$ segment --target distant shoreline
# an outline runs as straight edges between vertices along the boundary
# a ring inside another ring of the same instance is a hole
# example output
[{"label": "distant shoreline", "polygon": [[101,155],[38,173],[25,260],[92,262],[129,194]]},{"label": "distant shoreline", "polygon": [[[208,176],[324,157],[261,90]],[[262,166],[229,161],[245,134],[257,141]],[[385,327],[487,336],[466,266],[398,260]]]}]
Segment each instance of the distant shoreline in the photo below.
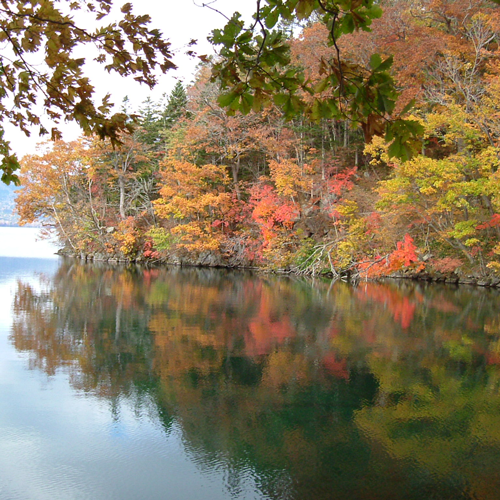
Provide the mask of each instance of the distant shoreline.
[{"label": "distant shoreline", "polygon": [[22,225],[22,226],[16,223],[0,222],[0,227],[4,227],[23,228],[41,228],[44,227],[40,225],[28,224]]}]

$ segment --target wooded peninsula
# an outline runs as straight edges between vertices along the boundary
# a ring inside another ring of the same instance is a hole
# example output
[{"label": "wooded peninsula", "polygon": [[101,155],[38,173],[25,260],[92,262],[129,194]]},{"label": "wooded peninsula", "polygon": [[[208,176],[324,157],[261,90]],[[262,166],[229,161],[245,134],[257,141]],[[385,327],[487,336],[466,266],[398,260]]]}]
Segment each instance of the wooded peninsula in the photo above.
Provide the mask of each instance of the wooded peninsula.
[{"label": "wooded peninsula", "polygon": [[[287,57],[267,63],[291,78],[300,73],[314,94],[299,86],[268,96],[269,83],[256,71],[244,73],[252,95],[228,77],[218,58],[204,58],[191,85],[178,84],[162,101],[146,100],[139,110],[132,110],[126,101],[122,104],[127,123],[134,124],[133,133],[121,133],[113,145],[89,134],[74,142],[57,141],[22,159],[17,209],[22,223],[40,222],[64,244],[64,252],[89,259],[255,268],[318,276],[374,278],[396,274],[432,279],[496,285],[500,284],[500,13],[497,5],[479,0],[382,1],[383,14],[372,22],[369,30],[350,30],[332,44],[332,30],[315,15],[280,26]],[[414,123],[413,134],[396,133],[384,124],[397,114]],[[228,46],[227,38],[243,37],[237,27],[214,34],[214,42]],[[381,90],[370,95],[370,89],[383,89],[394,83],[399,95],[392,100]],[[336,110],[324,104],[334,94]],[[266,67],[265,54],[258,54],[261,69]],[[364,120],[357,119],[352,110],[363,110]]]}]

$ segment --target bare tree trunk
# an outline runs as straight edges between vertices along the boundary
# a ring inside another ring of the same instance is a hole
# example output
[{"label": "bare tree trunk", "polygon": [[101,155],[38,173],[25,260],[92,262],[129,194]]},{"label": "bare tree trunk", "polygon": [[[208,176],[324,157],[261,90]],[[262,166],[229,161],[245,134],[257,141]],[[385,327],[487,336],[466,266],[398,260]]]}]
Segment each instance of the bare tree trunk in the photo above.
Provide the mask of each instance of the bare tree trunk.
[{"label": "bare tree trunk", "polygon": [[119,209],[120,217],[123,221],[126,217],[125,208],[125,180],[123,176],[119,174],[118,183],[120,196],[119,205]]},{"label": "bare tree trunk", "polygon": [[238,200],[240,200],[241,194],[240,195],[239,184],[239,180],[238,176],[240,167],[240,157],[238,154],[237,157],[236,163],[232,163],[231,165],[233,178],[234,187],[236,194]]}]

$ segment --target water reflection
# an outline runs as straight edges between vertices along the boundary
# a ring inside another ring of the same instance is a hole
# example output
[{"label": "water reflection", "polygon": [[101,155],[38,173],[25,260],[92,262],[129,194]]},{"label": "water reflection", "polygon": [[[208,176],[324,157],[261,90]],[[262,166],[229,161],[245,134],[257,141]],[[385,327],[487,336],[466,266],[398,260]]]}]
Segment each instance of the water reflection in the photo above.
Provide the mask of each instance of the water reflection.
[{"label": "water reflection", "polygon": [[55,276],[34,287],[31,282],[17,282],[11,340],[18,351],[28,353],[30,366],[51,375],[64,370],[74,390],[110,401],[118,423],[120,419],[118,400],[124,396],[135,399],[137,410],[159,420],[166,432],[181,432],[184,447],[199,471],[224,471],[229,498],[239,498],[248,482],[255,484],[257,498],[286,499],[497,499],[500,485],[500,298],[494,291],[396,283],[367,283],[354,288],[345,284],[311,283],[291,278],[259,277],[250,274],[194,269],[123,269],[64,261]]}]

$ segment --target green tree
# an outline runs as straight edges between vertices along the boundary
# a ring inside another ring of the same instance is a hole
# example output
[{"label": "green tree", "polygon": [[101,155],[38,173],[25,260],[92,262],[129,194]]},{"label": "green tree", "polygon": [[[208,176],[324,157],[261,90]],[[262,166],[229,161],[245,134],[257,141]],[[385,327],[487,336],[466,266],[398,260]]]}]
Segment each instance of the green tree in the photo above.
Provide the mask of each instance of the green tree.
[{"label": "green tree", "polygon": [[162,150],[165,146],[165,140],[167,136],[167,131],[172,129],[179,121],[184,116],[189,116],[187,109],[188,98],[182,82],[177,82],[170,95],[163,94],[162,100],[155,102],[149,96],[143,103],[139,110],[140,122],[140,128],[138,136],[140,140],[157,150]]},{"label": "green tree", "polygon": [[[79,56],[82,46],[87,47],[108,72],[115,72],[122,76],[135,75],[134,79],[151,87],[156,83],[155,69],[159,68],[163,72],[175,67],[171,59],[170,43],[165,41],[160,31],[149,27],[150,17],[146,15],[134,15],[130,2],[122,6],[120,19],[107,24],[100,22],[109,15],[113,6],[111,0],[94,0],[67,2],[60,0],[33,0],[29,2],[18,2],[14,0],[3,0],[0,4],[0,41],[3,45],[0,60],[0,168],[3,172],[1,178],[5,183],[18,182],[15,172],[19,166],[16,156],[12,154],[1,123],[10,122],[29,136],[31,127],[36,127],[41,135],[48,134],[55,140],[61,136],[57,123],[63,121],[76,121],[85,133],[91,133],[103,138],[110,138],[112,143],[118,143],[120,133],[132,129],[126,113],[116,113],[110,116],[111,105],[108,94],[99,105],[93,100],[94,86],[82,71],[86,59]],[[81,11],[87,11],[95,20],[93,28],[76,23],[75,14],[81,15]],[[46,120],[57,124],[51,128],[46,124]],[[45,113],[45,117],[39,116],[40,105]]]},{"label": "green tree", "polygon": [[165,127],[170,129],[185,115],[188,101],[185,89],[182,83],[178,81],[167,99],[167,104],[163,114],[163,118]]},{"label": "green tree", "polygon": [[162,103],[154,101],[148,96],[141,106],[138,112],[140,119],[140,129],[137,131],[139,140],[144,143],[150,146],[159,146],[161,141],[161,132],[164,127],[164,121],[162,118]]}]

